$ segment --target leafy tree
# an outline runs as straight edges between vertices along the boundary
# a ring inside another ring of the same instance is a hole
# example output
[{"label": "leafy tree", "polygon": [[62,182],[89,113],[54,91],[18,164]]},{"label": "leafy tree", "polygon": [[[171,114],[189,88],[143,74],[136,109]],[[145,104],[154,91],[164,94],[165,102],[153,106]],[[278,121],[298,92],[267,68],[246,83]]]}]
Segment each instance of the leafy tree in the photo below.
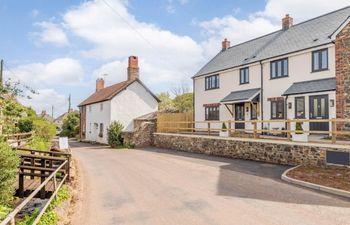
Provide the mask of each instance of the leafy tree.
[{"label": "leafy tree", "polygon": [[159,110],[164,110],[174,108],[174,103],[170,96],[171,95],[167,92],[162,92],[157,95],[157,96],[161,102],[159,104]]},{"label": "leafy tree", "polygon": [[42,138],[47,141],[50,141],[55,137],[56,133],[56,127],[53,123],[48,121],[43,118],[36,118],[33,122],[33,130],[35,131],[35,135]]},{"label": "leafy tree", "polygon": [[16,177],[18,170],[19,163],[20,161],[18,156],[6,143],[2,142],[0,144],[0,205],[3,204],[7,204],[12,198],[12,196],[14,192],[14,182],[16,181]]},{"label": "leafy tree", "polygon": [[193,110],[193,93],[185,93],[180,95],[179,95],[175,97],[174,102],[175,107],[181,112],[192,112]]},{"label": "leafy tree", "polygon": [[123,125],[118,121],[114,121],[109,127],[107,131],[108,144],[113,148],[115,148],[119,147],[123,145],[123,139],[121,135],[123,129]]},{"label": "leafy tree", "polygon": [[78,135],[80,127],[80,116],[78,112],[70,112],[64,120],[62,127],[62,131],[60,135],[61,136],[72,137],[76,137],[74,136]]}]

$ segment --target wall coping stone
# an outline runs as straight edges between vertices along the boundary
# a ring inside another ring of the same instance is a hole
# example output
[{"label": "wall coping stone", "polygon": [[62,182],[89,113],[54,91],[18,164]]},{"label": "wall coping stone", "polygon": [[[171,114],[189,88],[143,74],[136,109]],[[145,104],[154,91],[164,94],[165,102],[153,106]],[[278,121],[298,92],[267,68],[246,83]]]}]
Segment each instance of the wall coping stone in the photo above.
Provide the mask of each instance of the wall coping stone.
[{"label": "wall coping stone", "polygon": [[154,135],[178,136],[183,137],[191,137],[216,140],[224,140],[239,141],[257,143],[267,143],[278,144],[294,146],[296,145],[299,146],[305,146],[312,147],[325,148],[338,149],[343,151],[350,152],[350,146],[336,144],[316,143],[310,143],[292,142],[281,140],[261,139],[242,138],[234,137],[230,137],[210,136],[202,135],[188,134],[184,134],[164,133],[154,133]]}]

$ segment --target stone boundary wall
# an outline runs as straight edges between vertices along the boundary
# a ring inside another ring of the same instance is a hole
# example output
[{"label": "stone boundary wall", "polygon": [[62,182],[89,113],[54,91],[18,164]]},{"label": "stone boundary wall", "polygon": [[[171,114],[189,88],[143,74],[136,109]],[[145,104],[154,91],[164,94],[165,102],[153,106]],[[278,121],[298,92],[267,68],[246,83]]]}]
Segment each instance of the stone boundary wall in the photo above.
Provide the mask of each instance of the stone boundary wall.
[{"label": "stone boundary wall", "polygon": [[165,133],[154,133],[154,147],[165,148],[189,152],[200,153],[211,155],[242,159],[267,162],[267,163],[271,163],[287,165],[313,165],[322,166],[326,165],[326,150],[339,151],[349,151],[349,149],[338,147],[340,148],[333,148],[329,146],[320,144],[300,143],[292,143],[280,141],[266,140],[260,140],[236,138],[230,138],[214,137],[194,135],[173,134]]},{"label": "stone boundary wall", "polygon": [[156,131],[156,124],[155,120],[134,120],[134,131],[132,132],[124,132],[123,131],[122,136],[124,140],[124,143],[132,144],[136,147],[144,147],[151,146],[153,142],[153,135]]}]

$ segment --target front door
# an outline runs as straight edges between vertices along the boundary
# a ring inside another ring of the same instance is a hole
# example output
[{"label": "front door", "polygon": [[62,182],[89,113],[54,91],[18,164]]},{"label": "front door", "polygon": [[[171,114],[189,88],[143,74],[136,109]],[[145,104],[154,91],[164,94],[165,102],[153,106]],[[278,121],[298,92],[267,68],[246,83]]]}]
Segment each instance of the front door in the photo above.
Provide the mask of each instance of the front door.
[{"label": "front door", "polygon": [[[245,120],[244,111],[244,103],[240,103],[242,104],[235,104],[235,121],[243,121]],[[235,129],[245,129],[245,124],[243,123],[235,123]]]},{"label": "front door", "polygon": [[[328,119],[329,117],[328,99],[328,95],[321,95],[317,96],[310,96],[309,101],[309,105],[310,113],[309,111],[310,120],[315,119]],[[310,122],[310,130],[313,131],[328,131],[329,129],[329,123],[327,122]]]}]

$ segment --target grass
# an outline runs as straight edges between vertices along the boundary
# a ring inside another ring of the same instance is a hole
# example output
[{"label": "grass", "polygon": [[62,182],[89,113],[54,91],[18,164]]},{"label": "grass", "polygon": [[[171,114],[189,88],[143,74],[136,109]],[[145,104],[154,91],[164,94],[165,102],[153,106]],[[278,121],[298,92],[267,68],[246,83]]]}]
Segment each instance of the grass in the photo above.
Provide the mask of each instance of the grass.
[{"label": "grass", "polygon": [[[37,224],[40,225],[53,225],[57,224],[59,220],[59,216],[58,215],[54,210],[55,208],[70,197],[69,191],[67,186],[63,186],[58,192],[56,197],[50,204],[46,211],[41,218],[39,223]],[[30,215],[28,215],[23,218],[20,222],[16,223],[18,225],[31,225],[39,214],[39,210],[37,209]]]},{"label": "grass", "polygon": [[8,207],[10,206],[0,205],[0,221],[1,221],[6,218],[6,216],[14,209],[10,207]]}]

